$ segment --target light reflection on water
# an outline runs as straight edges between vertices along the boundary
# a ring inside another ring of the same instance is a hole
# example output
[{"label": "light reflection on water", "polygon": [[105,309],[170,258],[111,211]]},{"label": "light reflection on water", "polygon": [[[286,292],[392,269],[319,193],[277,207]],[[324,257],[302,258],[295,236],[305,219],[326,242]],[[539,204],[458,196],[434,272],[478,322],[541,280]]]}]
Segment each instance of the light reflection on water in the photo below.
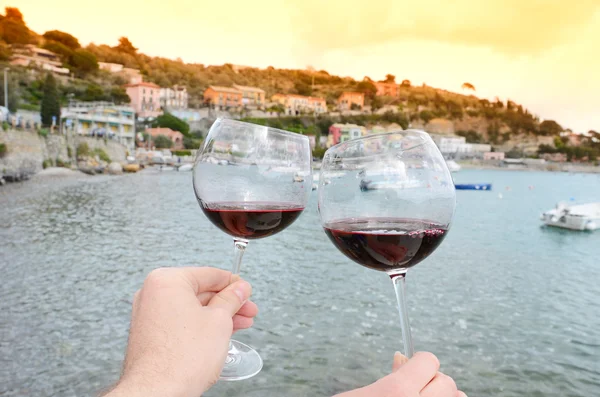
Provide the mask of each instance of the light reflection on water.
[{"label": "light reflection on water", "polygon": [[[190,173],[146,173],[132,175],[32,182],[0,188],[0,396],[90,396],[117,379],[125,345],[132,295],[149,271],[158,266],[211,265],[229,269],[232,251],[230,238],[210,224],[202,214],[193,195]],[[417,349],[434,351],[442,361],[443,367],[470,396],[593,396],[600,390],[600,311],[598,303],[600,272],[600,233],[575,233],[539,227],[538,214],[562,200],[574,197],[581,202],[600,199],[600,176],[486,171],[464,171],[454,176],[457,182],[494,182],[493,192],[459,192],[455,223],[438,252],[409,272],[408,285],[412,325]],[[266,363],[261,375],[247,381],[217,384],[206,396],[322,396],[368,384],[389,371],[393,352],[402,348],[392,288],[385,275],[353,264],[335,250],[319,227],[314,193],[307,211],[285,233],[250,244],[241,273],[254,285],[254,299],[262,310],[252,330],[239,333],[238,339],[256,346]]]}]

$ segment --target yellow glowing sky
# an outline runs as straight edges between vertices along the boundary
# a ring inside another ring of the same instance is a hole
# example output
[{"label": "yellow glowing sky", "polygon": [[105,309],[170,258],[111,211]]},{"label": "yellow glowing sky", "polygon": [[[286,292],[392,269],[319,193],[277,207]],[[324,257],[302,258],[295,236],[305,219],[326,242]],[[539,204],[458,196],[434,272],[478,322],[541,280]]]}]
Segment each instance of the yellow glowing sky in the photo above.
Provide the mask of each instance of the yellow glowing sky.
[{"label": "yellow glowing sky", "polygon": [[84,45],[91,42],[115,45],[119,36],[126,36],[144,53],[206,64],[232,63],[261,67],[303,68],[308,65],[334,73],[359,79],[366,75],[378,80],[388,73],[396,75],[398,80],[406,79],[457,92],[464,81],[476,85],[478,96],[508,98],[523,104],[543,119],[552,119],[579,132],[591,129],[600,130],[600,0],[345,0],[101,0],[11,0],[8,5],[20,8],[30,28],[39,33],[53,29],[63,30],[77,36]]}]

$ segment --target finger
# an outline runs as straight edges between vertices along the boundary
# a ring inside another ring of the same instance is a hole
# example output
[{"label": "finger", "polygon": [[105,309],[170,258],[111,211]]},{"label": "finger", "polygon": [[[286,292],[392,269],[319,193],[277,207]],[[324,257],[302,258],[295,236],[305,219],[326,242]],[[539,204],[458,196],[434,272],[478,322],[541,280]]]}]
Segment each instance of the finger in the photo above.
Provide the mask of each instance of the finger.
[{"label": "finger", "polygon": [[253,318],[239,315],[234,315],[233,320],[233,325],[234,331],[237,330],[245,329],[250,328],[253,324],[254,321]]},{"label": "finger", "polygon": [[457,393],[457,397],[467,397],[467,396],[464,392],[459,390]]},{"label": "finger", "polygon": [[457,394],[457,388],[454,380],[450,377],[440,372],[427,386],[421,390],[420,397],[454,396],[458,395]]},{"label": "finger", "polygon": [[197,295],[203,292],[209,291],[212,292],[219,292],[232,283],[232,280],[237,280],[232,276],[231,272],[220,269],[207,267],[187,267],[181,269]]},{"label": "finger", "polygon": [[239,311],[235,314],[251,318],[256,316],[257,315],[259,311],[258,307],[255,303],[250,300],[249,300],[238,310]]},{"label": "finger", "polygon": [[408,362],[408,358],[403,355],[399,352],[396,352],[394,355],[392,370],[392,372],[396,372],[403,365],[407,362]]},{"label": "finger", "polygon": [[233,317],[251,295],[252,289],[249,283],[243,280],[240,280],[230,285],[218,293],[208,302],[207,307],[218,308],[224,309]]},{"label": "finger", "polygon": [[200,302],[202,306],[206,306],[211,299],[218,293],[210,291],[204,291],[206,292],[201,292],[201,293],[197,295],[198,299]]},{"label": "finger", "polygon": [[410,395],[415,394],[421,391],[436,375],[440,365],[439,361],[436,356],[428,352],[418,352],[395,372],[392,376],[396,381],[400,381],[408,394]]}]

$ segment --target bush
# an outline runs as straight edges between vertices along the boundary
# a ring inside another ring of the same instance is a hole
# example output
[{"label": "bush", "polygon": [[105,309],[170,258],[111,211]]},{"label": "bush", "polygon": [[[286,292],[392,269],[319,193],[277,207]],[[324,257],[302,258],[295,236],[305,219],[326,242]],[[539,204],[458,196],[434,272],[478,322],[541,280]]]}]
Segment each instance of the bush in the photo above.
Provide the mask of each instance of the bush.
[{"label": "bush", "polygon": [[98,148],[93,151],[93,154],[97,155],[99,159],[108,163],[112,162],[111,161],[110,157],[108,156],[106,152],[102,149],[101,149]]},{"label": "bush", "polygon": [[9,123],[5,121],[3,122],[2,123],[2,127],[4,131],[5,129],[5,131],[9,129],[10,127]]},{"label": "bush", "polygon": [[423,122],[427,124],[428,122],[434,118],[434,117],[433,113],[427,110],[424,110],[419,113],[419,117]]},{"label": "bush", "polygon": [[42,164],[44,170],[45,169],[51,167],[53,166],[51,165],[53,165],[51,160],[49,159],[45,159],[47,160],[44,160]]},{"label": "bush", "polygon": [[191,156],[191,154],[192,154],[190,150],[177,150],[170,152],[174,155],[182,157],[187,156]]},{"label": "bush", "polygon": [[327,149],[325,148],[319,147],[315,147],[312,152],[313,157],[322,159]]},{"label": "bush", "polygon": [[196,139],[185,137],[183,139],[184,148],[187,149],[197,149],[201,146],[202,142],[202,139]]},{"label": "bush", "polygon": [[49,132],[48,129],[43,128],[39,130],[38,129],[38,134],[43,137],[47,137]]},{"label": "bush", "polygon": [[70,166],[70,162],[66,161],[63,161],[59,158],[57,158],[55,162],[56,166],[59,167],[69,168]]},{"label": "bush", "polygon": [[174,145],[170,138],[164,135],[159,135],[155,137],[154,136],[153,143],[156,148],[170,148]]},{"label": "bush", "polygon": [[83,142],[78,145],[76,149],[76,153],[77,157],[82,157],[89,156],[90,154],[90,150],[88,145],[86,144],[88,143]]},{"label": "bush", "polygon": [[69,158],[72,158],[72,150],[70,146],[67,146],[67,154]]},{"label": "bush", "polygon": [[7,152],[8,149],[6,144],[4,143],[0,143],[0,157],[4,156]]},{"label": "bush", "polygon": [[40,110],[40,106],[35,104],[21,103],[20,102],[17,106],[18,109],[33,111],[39,112]]}]

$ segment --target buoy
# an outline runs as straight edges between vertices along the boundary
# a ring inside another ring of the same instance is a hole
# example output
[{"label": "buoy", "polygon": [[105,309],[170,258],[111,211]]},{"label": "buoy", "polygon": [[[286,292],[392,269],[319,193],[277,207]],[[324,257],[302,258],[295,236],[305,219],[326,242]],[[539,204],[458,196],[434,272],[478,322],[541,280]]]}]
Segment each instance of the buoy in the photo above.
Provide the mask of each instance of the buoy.
[{"label": "buoy", "polygon": [[499,199],[503,199],[503,197],[502,193],[499,193],[498,196]]}]

